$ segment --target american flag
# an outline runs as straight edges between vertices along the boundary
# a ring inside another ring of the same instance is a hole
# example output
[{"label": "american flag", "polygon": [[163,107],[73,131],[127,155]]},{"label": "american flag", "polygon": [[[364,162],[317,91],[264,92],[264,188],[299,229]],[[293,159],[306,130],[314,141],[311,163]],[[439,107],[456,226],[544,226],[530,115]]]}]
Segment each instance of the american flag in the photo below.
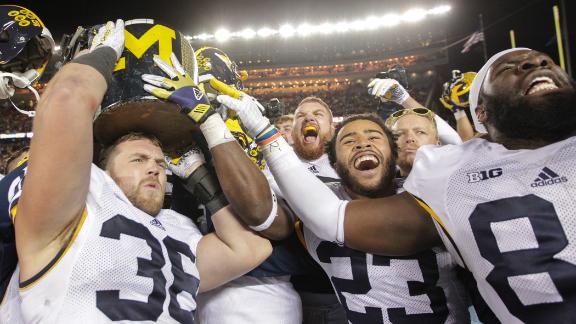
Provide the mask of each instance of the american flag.
[{"label": "american flag", "polygon": [[482,32],[477,31],[473,33],[472,33],[468,39],[465,43],[461,52],[461,53],[465,53],[469,52],[469,51],[474,44],[485,41],[484,40],[484,33]]}]

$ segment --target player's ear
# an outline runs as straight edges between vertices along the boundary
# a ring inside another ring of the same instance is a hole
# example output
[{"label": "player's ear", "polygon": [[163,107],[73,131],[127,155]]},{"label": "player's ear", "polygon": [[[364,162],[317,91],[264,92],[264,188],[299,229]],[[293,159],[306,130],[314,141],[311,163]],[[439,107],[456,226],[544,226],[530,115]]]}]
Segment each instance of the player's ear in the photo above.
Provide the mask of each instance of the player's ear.
[{"label": "player's ear", "polygon": [[483,104],[479,104],[475,109],[475,112],[479,122],[484,123],[486,123],[485,122],[487,118],[486,110]]}]

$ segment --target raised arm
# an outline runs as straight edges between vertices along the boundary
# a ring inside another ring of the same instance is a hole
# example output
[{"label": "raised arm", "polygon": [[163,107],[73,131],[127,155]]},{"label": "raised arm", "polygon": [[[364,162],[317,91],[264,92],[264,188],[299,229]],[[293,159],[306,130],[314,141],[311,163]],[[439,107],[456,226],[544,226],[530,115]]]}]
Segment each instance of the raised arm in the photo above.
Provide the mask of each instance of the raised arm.
[{"label": "raised arm", "polygon": [[306,226],[322,239],[344,244],[352,248],[371,253],[386,255],[405,255],[414,253],[440,244],[440,240],[430,216],[417,203],[410,195],[406,193],[385,198],[350,201],[341,200],[319,180],[308,172],[291,149],[283,139],[279,139],[277,144],[264,150],[267,161],[287,201]]},{"label": "raised arm", "polygon": [[124,46],[124,29],[123,22],[119,20],[115,26],[111,22],[104,28],[108,28],[109,38],[100,38],[101,44],[88,54],[77,58],[62,68],[51,80],[37,107],[33,127],[34,137],[31,142],[30,155],[26,180],[17,208],[15,223],[17,249],[23,278],[35,274],[53,258],[74,228],[84,208],[89,185],[92,156],[92,124],[93,118],[107,88],[107,81]]},{"label": "raised arm", "polygon": [[[406,89],[396,80],[392,79],[374,79],[368,86],[369,93],[383,101],[391,101],[400,105],[405,109],[409,109],[425,107],[412,97],[410,95]],[[434,115],[435,118],[438,134],[441,144],[461,144],[462,140],[458,132],[451,127],[448,123],[437,115]]]},{"label": "raised arm", "polygon": [[199,243],[197,250],[197,264],[201,278],[200,291],[210,290],[251,270],[260,264],[271,254],[272,248],[268,240],[259,236],[245,226],[233,212],[222,192],[219,182],[212,170],[205,165],[205,160],[200,149],[194,148],[179,159],[169,161],[168,166],[172,172],[182,180],[185,188],[199,200],[206,207],[216,232],[204,236]]},{"label": "raised arm", "polygon": [[[410,254],[433,246],[440,242],[434,226],[427,213],[419,207],[416,201],[406,194],[380,199],[351,202],[341,200],[325,185],[306,169],[294,152],[274,127],[270,126],[258,134],[250,133],[260,145],[269,166],[286,200],[307,227],[323,240],[341,243],[368,252],[389,255],[401,255]],[[265,119],[258,110],[251,106],[244,106],[237,110],[239,116],[245,125],[253,125],[261,122]]]},{"label": "raised arm", "polygon": [[285,238],[292,232],[293,222],[284,209],[286,207],[278,202],[278,198],[274,195],[264,174],[248,157],[239,145],[235,142],[218,145],[211,148],[214,163],[219,180],[222,185],[223,190],[238,216],[249,226],[264,236],[277,241]]},{"label": "raised arm", "polygon": [[[160,76],[144,75],[142,79],[151,85],[144,86],[148,91],[155,95],[175,102],[184,107],[192,107],[189,116],[198,123],[203,134],[207,141],[219,181],[231,207],[240,218],[253,229],[272,239],[281,239],[287,236],[292,230],[292,221],[277,204],[277,200],[271,189],[265,176],[248,157],[226,126],[220,115],[211,108],[205,95],[200,101],[190,92],[186,92],[188,88],[197,88],[195,81],[190,79],[187,72],[180,65],[175,57],[171,57],[173,68],[156,56],[154,61],[169,75],[177,75],[180,80],[173,80]],[[254,105],[257,110],[259,103],[250,96],[244,95],[242,101],[233,99],[233,105]],[[253,125],[252,129],[261,130],[269,125],[268,121],[258,125]],[[195,114],[194,109],[202,104],[205,108],[202,114]]]}]

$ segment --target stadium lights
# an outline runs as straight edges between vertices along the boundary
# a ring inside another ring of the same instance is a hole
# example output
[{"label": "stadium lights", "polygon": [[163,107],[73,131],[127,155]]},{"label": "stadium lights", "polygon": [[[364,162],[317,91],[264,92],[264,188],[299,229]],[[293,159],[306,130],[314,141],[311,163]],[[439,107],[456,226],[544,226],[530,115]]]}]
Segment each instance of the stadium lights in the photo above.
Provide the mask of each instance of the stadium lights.
[{"label": "stadium lights", "polygon": [[263,38],[277,34],[278,34],[278,31],[270,28],[265,27],[260,29],[259,29],[257,33],[258,35],[259,36]]},{"label": "stadium lights", "polygon": [[227,30],[223,28],[222,28],[217,31],[216,32],[214,36],[217,41],[223,42],[227,40],[232,36],[230,32]]},{"label": "stadium lights", "polygon": [[402,19],[402,18],[400,15],[396,14],[388,14],[384,16],[383,17],[383,26],[388,27],[393,27],[401,23]]},{"label": "stadium lights", "polygon": [[443,14],[451,10],[451,7],[447,5],[442,5],[444,6],[439,6],[429,10],[428,13],[434,15]]},{"label": "stadium lights", "polygon": [[297,34],[300,36],[305,37],[309,35],[313,32],[314,27],[307,23],[302,23],[304,24],[300,24],[297,28]]},{"label": "stadium lights", "polygon": [[252,29],[251,28],[247,28],[240,32],[242,38],[243,37],[245,39],[251,39],[255,37],[256,36],[256,32]]},{"label": "stadium lights", "polygon": [[286,38],[292,37],[296,32],[296,30],[292,25],[286,24],[282,26],[281,26],[279,30],[279,33],[281,37]]},{"label": "stadium lights", "polygon": [[420,9],[413,9],[411,10],[407,10],[402,17],[404,21],[409,22],[415,22],[420,21],[424,19],[428,13],[426,10]]},{"label": "stadium lights", "polygon": [[411,9],[401,14],[394,13],[390,13],[380,16],[370,16],[364,19],[359,19],[351,21],[342,21],[334,23],[326,22],[316,25],[305,23],[301,23],[295,27],[291,24],[285,24],[276,29],[265,27],[255,30],[250,28],[246,28],[236,32],[230,32],[224,28],[219,29],[213,34],[204,33],[192,36],[186,36],[186,39],[203,41],[213,39],[220,42],[226,41],[230,39],[239,38],[249,40],[257,37],[263,39],[272,36],[279,36],[283,38],[288,38],[297,36],[302,37],[306,37],[319,34],[327,35],[335,33],[344,33],[352,31],[369,31],[379,29],[384,27],[389,28],[396,26],[402,23],[415,23],[423,20],[430,16],[435,16],[445,14],[451,10],[450,5],[442,5],[430,9],[416,8]]}]

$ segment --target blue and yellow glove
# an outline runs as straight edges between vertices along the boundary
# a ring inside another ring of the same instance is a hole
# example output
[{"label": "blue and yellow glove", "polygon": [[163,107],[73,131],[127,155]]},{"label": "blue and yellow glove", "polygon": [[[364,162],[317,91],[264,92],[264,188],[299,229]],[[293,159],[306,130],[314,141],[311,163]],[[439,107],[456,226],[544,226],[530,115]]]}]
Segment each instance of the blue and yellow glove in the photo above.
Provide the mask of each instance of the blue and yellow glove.
[{"label": "blue and yellow glove", "polygon": [[172,63],[172,67],[155,54],[153,60],[170,78],[148,74],[143,74],[142,78],[147,84],[144,85],[144,90],[161,99],[165,99],[173,102],[179,105],[190,118],[199,124],[203,123],[208,117],[216,112],[210,105],[208,98],[202,90],[198,87],[196,83],[183,68],[174,54],[172,53],[170,57]]}]

